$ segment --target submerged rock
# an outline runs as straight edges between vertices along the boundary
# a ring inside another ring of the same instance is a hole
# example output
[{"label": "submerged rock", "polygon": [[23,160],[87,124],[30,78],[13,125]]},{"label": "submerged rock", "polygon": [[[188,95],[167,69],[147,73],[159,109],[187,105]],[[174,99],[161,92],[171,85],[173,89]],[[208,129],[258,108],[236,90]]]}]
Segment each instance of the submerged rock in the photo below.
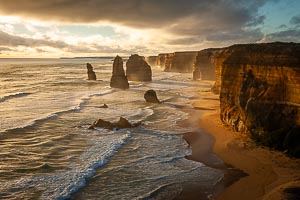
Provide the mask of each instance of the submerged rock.
[{"label": "submerged rock", "polygon": [[109,107],[105,104],[104,103],[102,107],[101,105],[100,108],[107,108]]},{"label": "submerged rock", "polygon": [[123,61],[121,57],[117,56],[115,57],[113,64],[113,70],[111,79],[110,84],[110,85],[112,88],[127,89],[129,88],[129,85],[127,77],[126,78],[125,73],[123,67]]},{"label": "submerged rock", "polygon": [[151,81],[152,79],[152,72],[151,68],[145,60],[144,57],[137,55],[139,54],[135,54],[130,56],[128,61],[126,63],[126,75],[129,81]]},{"label": "submerged rock", "polygon": [[93,68],[91,64],[89,63],[87,63],[87,68],[88,80],[96,80],[96,75],[94,71],[93,72]]},{"label": "submerged rock", "polygon": [[129,128],[133,128],[138,126],[141,125],[141,122],[133,123],[132,124],[126,119],[122,117],[120,117],[119,121],[115,123],[114,123],[100,119],[96,120],[89,128],[90,129],[94,129],[96,127],[104,128],[106,129],[113,130],[114,128],[119,129]]},{"label": "submerged rock", "polygon": [[114,127],[112,123],[111,122],[100,119],[96,120],[89,128],[90,129],[94,129],[96,127],[107,128],[105,129],[113,130]]},{"label": "submerged rock", "polygon": [[145,98],[146,102],[155,103],[161,103],[158,99],[155,91],[153,90],[149,90],[147,91],[146,91],[144,95],[144,100]]}]

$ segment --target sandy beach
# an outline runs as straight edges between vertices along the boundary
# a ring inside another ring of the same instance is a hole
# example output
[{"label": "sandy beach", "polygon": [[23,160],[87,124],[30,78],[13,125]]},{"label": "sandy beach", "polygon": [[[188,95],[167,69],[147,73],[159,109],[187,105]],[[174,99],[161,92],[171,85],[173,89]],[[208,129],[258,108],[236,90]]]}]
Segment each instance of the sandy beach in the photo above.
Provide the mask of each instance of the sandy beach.
[{"label": "sandy beach", "polygon": [[[223,170],[224,174],[224,178],[216,187],[215,191],[216,199],[224,199],[228,200],[241,199],[245,200],[262,199],[285,199],[294,197],[299,194],[300,178],[300,160],[288,157],[283,153],[258,146],[249,138],[245,135],[231,131],[224,127],[219,118],[219,106],[218,95],[214,95],[207,92],[201,93],[202,98],[193,101],[194,111],[186,111],[191,113],[191,119],[181,122],[181,126],[199,126],[199,132],[186,133],[183,137],[191,146],[192,154],[186,158],[201,162],[208,166]],[[191,191],[192,194],[185,196],[189,199],[196,199],[196,191]],[[225,162],[223,163],[217,162],[211,154],[214,153]],[[240,170],[231,170],[230,166]]]}]

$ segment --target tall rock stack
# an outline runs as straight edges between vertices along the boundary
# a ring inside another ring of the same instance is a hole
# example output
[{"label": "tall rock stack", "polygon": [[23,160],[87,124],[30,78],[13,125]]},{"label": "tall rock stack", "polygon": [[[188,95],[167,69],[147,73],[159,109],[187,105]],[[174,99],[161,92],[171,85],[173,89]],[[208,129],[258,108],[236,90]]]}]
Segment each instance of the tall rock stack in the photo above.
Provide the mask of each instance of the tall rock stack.
[{"label": "tall rock stack", "polygon": [[145,60],[144,57],[137,55],[139,54],[134,54],[129,57],[129,59],[126,64],[126,75],[129,81],[152,81],[152,72],[151,68]]},{"label": "tall rock stack", "polygon": [[88,80],[96,80],[96,75],[94,71],[93,72],[93,68],[91,64],[89,63],[87,63],[87,68]]},{"label": "tall rock stack", "polygon": [[115,57],[113,64],[113,70],[111,79],[110,84],[111,87],[113,88],[128,89],[129,87],[129,85],[127,77],[126,78],[125,73],[123,67],[123,61],[121,57],[117,56]]}]

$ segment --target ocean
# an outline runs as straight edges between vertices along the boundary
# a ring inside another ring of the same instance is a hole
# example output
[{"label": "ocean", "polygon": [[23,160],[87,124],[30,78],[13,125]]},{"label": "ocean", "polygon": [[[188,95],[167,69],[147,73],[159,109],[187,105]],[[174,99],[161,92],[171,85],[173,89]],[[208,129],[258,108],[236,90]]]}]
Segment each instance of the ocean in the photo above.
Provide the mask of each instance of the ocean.
[{"label": "ocean", "polygon": [[[191,100],[196,95],[191,88],[198,88],[209,89],[213,83],[204,81],[196,82],[192,81],[192,74],[185,74],[165,72],[158,67],[153,67],[153,82],[130,82],[130,90],[122,90],[110,88],[109,83],[112,71],[112,60],[105,59],[0,59],[0,199],[173,199],[182,192],[184,184],[188,182],[194,182],[204,187],[204,196],[209,198],[215,185],[222,179],[223,173],[219,170],[208,167],[201,163],[192,161],[185,158],[191,151],[188,145],[182,138],[183,133],[195,130],[178,126],[177,122],[189,118],[188,114],[180,110],[177,106],[183,106],[192,109]],[[88,129],[89,125],[99,118],[111,121],[117,121],[121,116],[126,118],[131,122],[142,122],[141,126],[132,129],[108,130],[99,128],[95,130]],[[142,95],[149,89],[154,89],[157,93],[159,99],[165,102],[161,104],[146,103]],[[97,76],[97,81],[87,81],[86,62],[92,63]],[[101,108],[102,104],[107,104],[109,108]]]}]

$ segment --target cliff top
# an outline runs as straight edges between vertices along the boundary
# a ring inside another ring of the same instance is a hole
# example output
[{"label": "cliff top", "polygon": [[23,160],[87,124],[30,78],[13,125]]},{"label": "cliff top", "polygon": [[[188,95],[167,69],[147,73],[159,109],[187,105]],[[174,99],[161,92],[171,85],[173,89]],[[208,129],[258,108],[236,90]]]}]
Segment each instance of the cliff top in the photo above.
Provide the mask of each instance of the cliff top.
[{"label": "cliff top", "polygon": [[274,43],[247,44],[237,44],[220,50],[220,57],[227,57],[223,64],[243,64],[258,65],[281,66],[289,66],[300,67],[300,43],[290,43],[276,42]]}]

